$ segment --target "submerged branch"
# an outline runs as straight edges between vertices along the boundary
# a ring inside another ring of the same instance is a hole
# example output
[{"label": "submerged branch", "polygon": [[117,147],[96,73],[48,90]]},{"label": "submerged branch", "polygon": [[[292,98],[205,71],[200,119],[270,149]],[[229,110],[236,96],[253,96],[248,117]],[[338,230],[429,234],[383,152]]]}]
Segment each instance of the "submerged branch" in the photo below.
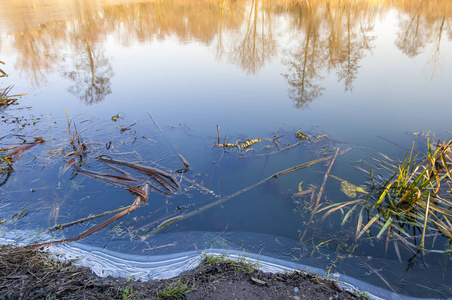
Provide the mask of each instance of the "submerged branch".
[{"label": "submerged branch", "polygon": [[335,160],[339,153],[339,148],[338,148],[333,158],[332,159],[330,164],[324,176],[324,179],[319,191],[316,201],[309,220],[306,225],[306,227],[300,239],[300,242],[302,242],[306,234],[310,224],[314,217],[318,209],[320,201],[328,176],[335,161]]},{"label": "submerged branch", "polygon": [[[302,164],[287,169],[274,174],[269,177],[258,182],[250,186],[236,192],[230,195],[224,197],[216,201],[206,205],[198,209],[185,214],[182,214],[175,219],[171,224],[190,218],[196,215],[213,207],[220,205],[233,198],[240,195],[261,185],[264,183],[269,181],[282,175],[286,174],[305,168],[309,167],[316,164],[327,160],[332,158],[332,156],[328,156],[320,159],[315,160]],[[165,227],[170,224],[161,224],[155,229],[150,232],[147,236],[143,237],[143,239],[156,234]],[[341,151],[337,151],[335,157],[339,154],[341,155],[349,151],[352,148],[348,148]]]}]

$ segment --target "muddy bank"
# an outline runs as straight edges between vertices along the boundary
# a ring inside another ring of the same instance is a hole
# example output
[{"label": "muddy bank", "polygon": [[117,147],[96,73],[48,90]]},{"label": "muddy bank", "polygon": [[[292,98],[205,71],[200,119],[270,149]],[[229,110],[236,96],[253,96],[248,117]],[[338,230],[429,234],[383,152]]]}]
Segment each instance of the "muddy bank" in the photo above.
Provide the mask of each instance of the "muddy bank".
[{"label": "muddy bank", "polygon": [[51,258],[50,254],[34,249],[9,246],[0,246],[0,299],[366,299],[361,296],[345,291],[336,283],[317,276],[305,273],[276,274],[260,272],[251,265],[241,262],[236,262],[223,258],[208,257],[196,268],[172,279],[141,282],[128,278],[101,278],[92,273],[89,268],[76,266],[69,262],[62,263]]}]

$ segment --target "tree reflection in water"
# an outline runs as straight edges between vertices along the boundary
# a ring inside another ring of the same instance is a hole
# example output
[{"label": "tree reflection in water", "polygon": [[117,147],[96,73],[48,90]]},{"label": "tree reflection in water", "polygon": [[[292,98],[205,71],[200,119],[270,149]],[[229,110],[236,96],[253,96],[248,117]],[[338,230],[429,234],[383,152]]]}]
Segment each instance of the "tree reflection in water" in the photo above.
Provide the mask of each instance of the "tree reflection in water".
[{"label": "tree reflection in water", "polygon": [[[76,0],[64,2],[49,0],[48,5],[31,5],[27,0],[17,0],[2,4],[5,12],[0,31],[3,36],[0,51],[7,49],[17,54],[16,70],[28,75],[35,86],[45,81],[47,74],[57,69],[63,69],[62,75],[74,83],[67,89],[87,104],[102,101],[112,92],[111,79],[114,73],[112,66],[102,47],[102,40],[114,35],[118,43],[126,47],[135,42],[151,44],[155,41],[175,36],[182,42],[196,41],[212,47],[217,59],[225,59],[251,75],[256,74],[275,57],[281,55],[288,72],[283,74],[289,86],[289,96],[298,108],[302,108],[322,95],[322,80],[327,73],[334,71],[346,91],[352,91],[363,58],[372,51],[374,39],[371,35],[375,20],[394,8],[398,9],[399,28],[395,43],[402,53],[411,58],[417,56],[427,49],[431,52],[424,67],[428,77],[433,78],[441,64],[441,45],[445,38],[452,39],[452,2],[439,0],[423,1],[382,0],[378,1],[326,0],[277,0],[273,1],[253,0],[219,1],[215,0],[181,1],[164,1],[152,0],[137,2],[118,1],[105,5],[86,0]],[[290,35],[291,42],[287,44],[280,38]],[[72,60],[72,65],[66,62]]]},{"label": "tree reflection in water", "polygon": [[297,35],[303,37],[296,51],[286,51],[284,62],[288,67],[288,73],[284,75],[290,87],[289,95],[297,108],[304,108],[311,102],[321,96],[324,88],[321,83],[325,73],[335,69],[339,81],[343,83],[345,92],[353,90],[353,83],[357,76],[361,60],[365,57],[366,53],[372,51],[374,38],[368,34],[373,30],[374,14],[367,14],[366,20],[362,19],[363,11],[371,11],[369,7],[357,6],[347,3],[336,6],[328,5],[324,7],[319,6],[314,11],[311,5],[298,5],[298,9],[292,9],[298,13],[291,15],[294,22],[293,28],[297,28]]},{"label": "tree reflection in water", "polygon": [[84,44],[85,48],[82,52],[76,54],[74,59],[75,63],[73,71],[65,72],[62,75],[75,83],[67,89],[72,94],[76,96],[86,104],[91,104],[103,101],[107,95],[111,93],[110,79],[114,74],[110,61],[105,56],[101,50],[94,51],[87,39]]}]

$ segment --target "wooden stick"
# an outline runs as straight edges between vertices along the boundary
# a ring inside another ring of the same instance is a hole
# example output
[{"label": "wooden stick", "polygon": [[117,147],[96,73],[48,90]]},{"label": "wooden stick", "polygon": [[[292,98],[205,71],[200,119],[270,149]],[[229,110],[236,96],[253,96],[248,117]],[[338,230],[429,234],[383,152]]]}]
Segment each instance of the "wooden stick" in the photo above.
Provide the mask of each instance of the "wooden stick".
[{"label": "wooden stick", "polygon": [[320,201],[323,192],[327,179],[335,160],[339,153],[339,148],[338,148],[333,158],[332,159],[330,164],[324,176],[324,179],[319,191],[314,207],[311,213],[311,216],[302,235],[300,239],[300,242],[302,242],[306,234],[310,224],[313,218],[317,211]]},{"label": "wooden stick", "polygon": [[303,143],[305,143],[305,141],[301,141],[289,146],[279,150],[268,153],[265,153],[256,155],[257,157],[266,156],[282,152],[283,151],[288,150],[297,146]]},{"label": "wooden stick", "polygon": [[[186,181],[191,184],[206,192],[210,194],[215,195],[215,192],[203,186],[191,179],[190,180],[187,176],[183,176],[185,177],[182,177],[182,180]],[[168,168],[156,162],[151,161],[148,163],[150,163],[157,167],[161,169],[166,169],[168,172]]]},{"label": "wooden stick", "polygon": [[146,184],[143,191],[145,198],[140,195],[137,197],[132,206],[124,209],[119,213],[98,225],[86,231],[79,235],[79,236],[67,239],[63,239],[55,241],[41,243],[37,244],[33,244],[25,247],[26,248],[35,248],[46,247],[58,244],[71,242],[80,240],[96,232],[117,220],[118,219],[137,209],[142,202],[146,202],[149,191],[149,186]]},{"label": "wooden stick", "polygon": [[179,153],[178,155],[182,162],[184,166],[184,168],[176,171],[176,172],[180,173],[184,173],[190,170],[191,168],[191,167],[187,160]]},{"label": "wooden stick", "polygon": [[[328,160],[333,156],[326,157],[309,162],[299,165],[293,167],[279,172],[274,174],[269,177],[258,182],[250,186],[236,192],[230,195],[224,197],[216,201],[206,205],[198,209],[185,214],[180,215],[181,218],[177,219],[174,223],[190,218],[202,212],[211,208],[222,204],[229,200],[261,185],[264,183],[269,181],[282,175],[286,174],[305,168],[309,167],[316,164]],[[164,228],[160,226],[153,230],[147,235],[142,238],[143,240],[150,236],[152,236],[156,234]],[[339,154],[344,154],[352,148],[348,148],[341,151],[338,150],[334,158]]]},{"label": "wooden stick", "polygon": [[217,129],[218,143],[219,145],[220,143],[220,137],[219,128],[220,128],[218,124],[216,125]]},{"label": "wooden stick", "polygon": [[375,135],[376,137],[381,139],[393,145],[400,147],[400,148],[409,152],[411,150],[407,148],[390,140],[385,138],[378,135]]},{"label": "wooden stick", "polygon": [[111,211],[108,211],[98,215],[92,216],[85,218],[81,219],[71,222],[63,224],[56,225],[46,230],[48,231],[45,232],[48,232],[59,229],[63,229],[63,228],[78,224],[94,219],[101,217],[121,211],[131,208],[131,206],[127,206],[122,208]]},{"label": "wooden stick", "polygon": [[152,115],[149,111],[147,111],[152,120],[160,132],[163,134],[163,133],[160,127]]}]

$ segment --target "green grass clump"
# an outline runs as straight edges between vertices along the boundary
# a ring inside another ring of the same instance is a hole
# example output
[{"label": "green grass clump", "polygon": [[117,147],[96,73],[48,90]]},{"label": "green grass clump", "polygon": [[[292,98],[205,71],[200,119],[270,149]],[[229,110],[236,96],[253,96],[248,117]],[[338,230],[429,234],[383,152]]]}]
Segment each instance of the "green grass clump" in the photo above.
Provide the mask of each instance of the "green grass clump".
[{"label": "green grass clump", "polygon": [[[360,238],[364,233],[368,232],[373,225],[379,227],[379,231],[375,238],[380,238],[383,234],[387,233],[387,240],[400,241],[410,249],[425,250],[425,241],[427,236],[441,235],[452,240],[452,176],[450,171],[452,164],[452,140],[433,145],[427,140],[428,151],[422,155],[413,153],[414,143],[410,153],[407,153],[403,161],[394,160],[384,155],[386,160],[376,160],[379,165],[392,173],[388,180],[380,184],[375,184],[371,170],[370,174],[373,185],[372,191],[366,199],[361,199],[329,205],[318,212],[326,211],[324,218],[334,212],[347,207],[351,207],[343,219],[349,218],[353,210],[359,205],[361,206],[356,225],[356,239]],[[417,238],[418,244],[412,243],[403,237]],[[366,215],[368,222],[364,222]]]},{"label": "green grass clump", "polygon": [[413,156],[413,147],[411,153],[406,155],[404,161],[396,167],[391,178],[382,186],[378,188],[378,198],[370,205],[369,209],[375,208],[375,213],[368,223],[358,233],[359,238],[373,223],[377,222],[382,225],[377,237],[381,236],[385,232],[394,229],[405,236],[409,236],[406,229],[413,228],[421,234],[420,249],[424,249],[426,233],[430,231],[435,231],[446,237],[452,239],[452,200],[451,196],[452,188],[451,184],[452,178],[450,170],[452,163],[451,155],[452,151],[452,140],[435,146],[428,141],[428,151],[423,158],[417,159],[418,154]]},{"label": "green grass clump", "polygon": [[185,299],[185,294],[194,291],[195,289],[194,285],[190,286],[186,283],[182,282],[181,279],[177,279],[179,280],[173,282],[169,284],[162,290],[157,291],[156,296],[157,299]]},{"label": "green grass clump", "polygon": [[[16,97],[24,96],[25,94],[9,95],[10,91],[14,87],[11,85],[2,90],[0,90],[0,108],[8,106],[15,103],[18,99]],[[0,67],[0,78],[8,76]],[[4,62],[0,61],[0,64],[4,64]]]},{"label": "green grass clump", "polygon": [[247,261],[245,255],[238,255],[236,259],[230,257],[226,255],[204,255],[203,263],[213,265],[220,263],[226,264],[230,267],[234,269],[235,272],[242,273],[250,274],[257,270],[259,266],[258,262],[254,263]]}]

